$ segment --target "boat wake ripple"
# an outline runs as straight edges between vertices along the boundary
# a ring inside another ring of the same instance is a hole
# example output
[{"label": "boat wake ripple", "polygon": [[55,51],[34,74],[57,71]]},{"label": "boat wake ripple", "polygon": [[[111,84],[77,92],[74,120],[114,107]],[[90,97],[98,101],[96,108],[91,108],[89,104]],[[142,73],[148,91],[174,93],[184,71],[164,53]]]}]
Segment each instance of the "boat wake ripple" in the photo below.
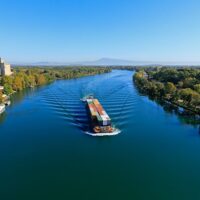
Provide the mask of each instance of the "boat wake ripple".
[{"label": "boat wake ripple", "polygon": [[[84,103],[79,100],[89,94],[93,94],[101,103],[107,112],[118,129],[112,134],[116,135],[119,134],[128,121],[129,115],[134,112],[137,107],[138,101],[137,96],[133,90],[134,90],[132,82],[132,72],[126,71],[122,71],[114,70],[113,72],[106,74],[86,77],[78,79],[67,80],[57,81],[49,86],[43,90],[42,95],[42,99],[44,106],[52,110],[55,115],[63,120],[67,121],[69,126],[75,126],[80,129],[87,134],[92,135],[89,131],[89,122],[86,109]],[[107,134],[102,134],[103,136]]]}]

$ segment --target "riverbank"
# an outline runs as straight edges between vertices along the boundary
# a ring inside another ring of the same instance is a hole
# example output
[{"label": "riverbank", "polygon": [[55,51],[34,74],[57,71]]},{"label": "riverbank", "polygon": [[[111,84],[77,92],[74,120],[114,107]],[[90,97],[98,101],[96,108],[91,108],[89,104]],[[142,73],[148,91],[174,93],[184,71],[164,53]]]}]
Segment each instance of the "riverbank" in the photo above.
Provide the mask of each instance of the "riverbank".
[{"label": "riverbank", "polygon": [[190,68],[169,68],[165,67],[163,68],[147,68],[142,70],[138,70],[134,75],[134,81],[136,85],[140,92],[152,98],[183,108],[186,114],[200,115],[200,69]]},{"label": "riverbank", "polygon": [[13,75],[9,76],[0,77],[0,85],[1,85],[3,89],[0,95],[0,103],[3,103],[3,99],[2,95],[11,95],[16,92],[21,91],[26,88],[32,88],[50,83],[56,80],[63,79],[80,78],[78,77],[88,76],[105,73],[112,71],[108,68],[102,67],[51,67],[15,67],[13,71],[14,71]]}]

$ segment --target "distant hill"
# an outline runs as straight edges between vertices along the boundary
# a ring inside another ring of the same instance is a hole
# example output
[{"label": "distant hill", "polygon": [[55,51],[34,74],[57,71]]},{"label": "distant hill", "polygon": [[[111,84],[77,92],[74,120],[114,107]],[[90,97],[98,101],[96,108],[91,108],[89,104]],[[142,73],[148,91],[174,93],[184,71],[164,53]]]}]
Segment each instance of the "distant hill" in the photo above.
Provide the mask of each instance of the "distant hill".
[{"label": "distant hill", "polygon": [[119,59],[106,58],[102,58],[94,61],[89,61],[71,62],[43,62],[25,63],[26,62],[11,63],[14,65],[20,65],[43,66],[75,66],[79,65],[86,66],[133,66],[140,65],[140,66],[144,65],[148,66],[148,65],[152,66],[152,65],[156,66],[157,65],[166,65],[170,66],[177,65],[185,65],[185,66],[189,65],[193,66],[198,65],[200,64],[196,62],[161,62],[143,61],[135,61]]},{"label": "distant hill", "polygon": [[119,65],[117,66],[124,65],[128,65],[126,66],[135,65],[143,65],[154,64],[150,62],[148,62],[134,61],[118,59],[106,58],[101,58],[101,59],[93,61],[89,61],[71,62],[43,62],[25,63],[12,63],[15,65],[24,65],[41,66],[56,66],[63,65],[70,66],[81,65],[98,66],[106,66]]},{"label": "distant hill", "polygon": [[114,66],[119,65],[117,66],[124,65],[139,65],[152,64],[149,62],[134,61],[119,59],[106,58],[102,58],[100,59],[95,61],[81,62],[80,62],[76,64],[87,65],[102,66],[104,66],[109,65],[107,66],[116,65]]}]

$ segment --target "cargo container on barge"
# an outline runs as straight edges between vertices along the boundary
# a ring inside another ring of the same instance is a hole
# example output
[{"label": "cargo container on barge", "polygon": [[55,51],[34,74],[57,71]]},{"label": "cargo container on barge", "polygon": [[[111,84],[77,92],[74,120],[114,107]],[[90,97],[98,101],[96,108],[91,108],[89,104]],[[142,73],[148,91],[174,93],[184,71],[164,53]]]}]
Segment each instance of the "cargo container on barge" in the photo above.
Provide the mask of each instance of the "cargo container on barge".
[{"label": "cargo container on barge", "polygon": [[115,128],[113,126],[110,118],[98,100],[92,96],[89,96],[84,99],[85,103],[86,101],[86,106],[88,110],[89,117],[91,122],[91,131],[92,131],[91,135],[96,136],[106,136],[115,135],[119,133],[119,131]]}]

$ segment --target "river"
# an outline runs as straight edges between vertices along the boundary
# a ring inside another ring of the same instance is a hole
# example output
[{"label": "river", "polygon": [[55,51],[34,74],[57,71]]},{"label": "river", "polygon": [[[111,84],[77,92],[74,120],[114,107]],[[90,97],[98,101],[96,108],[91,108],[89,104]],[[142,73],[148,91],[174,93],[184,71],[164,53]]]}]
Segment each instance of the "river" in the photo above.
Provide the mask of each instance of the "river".
[{"label": "river", "polygon": [[[138,93],[132,81],[133,72],[129,71],[113,70],[111,73],[69,80],[60,80],[38,89],[29,90],[16,94],[12,99],[12,104],[0,118],[0,196],[2,200],[9,199],[14,200],[75,199],[84,200],[121,199],[151,199],[155,200],[200,199],[200,138],[198,126],[188,124],[174,113],[166,112],[163,107]],[[88,121],[85,106],[80,100],[83,96],[92,93],[98,98],[113,121],[114,125],[121,131],[117,136],[107,137],[93,137],[85,134],[88,128]]]}]

